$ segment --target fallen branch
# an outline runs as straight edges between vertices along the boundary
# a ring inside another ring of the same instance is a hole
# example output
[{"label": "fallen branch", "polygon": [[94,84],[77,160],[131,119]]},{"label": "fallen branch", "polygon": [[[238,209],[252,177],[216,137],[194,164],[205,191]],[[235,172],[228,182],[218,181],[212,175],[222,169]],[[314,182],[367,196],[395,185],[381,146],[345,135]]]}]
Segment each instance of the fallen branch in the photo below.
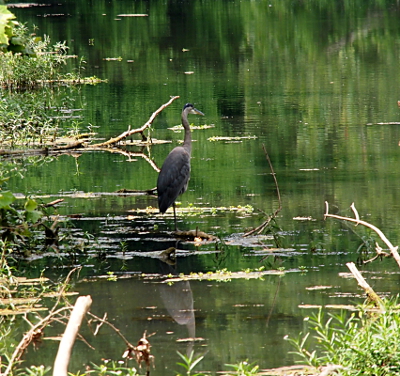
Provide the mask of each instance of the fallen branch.
[{"label": "fallen branch", "polygon": [[166,103],[160,106],[159,109],[154,112],[146,123],[141,127],[133,130],[129,129],[118,136],[110,139],[108,141],[101,143],[90,145],[88,145],[88,148],[109,147],[134,134],[139,133],[143,134],[144,130],[148,128],[152,123],[156,117],[162,110],[168,106],[175,100],[179,98],[179,96],[172,96],[170,100]]},{"label": "fallen branch", "polygon": [[354,263],[350,262],[345,264],[346,265],[356,279],[360,287],[364,289],[369,300],[373,302],[374,303],[376,307],[381,308],[383,307],[383,303],[382,301],[376,293],[369,285],[362,276],[360,272],[358,270]]},{"label": "fallen branch", "polygon": [[54,365],[53,374],[55,376],[68,376],[68,367],[73,346],[80,327],[83,319],[92,304],[92,300],[90,296],[80,296],[77,300],[73,309],[69,320],[63,336],[62,337],[57,354]]},{"label": "fallen branch", "polygon": [[206,233],[197,229],[195,230],[182,231],[178,230],[174,232],[174,234],[178,238],[187,240],[192,241],[196,241],[196,239],[202,241],[202,240],[211,241],[217,240],[218,238],[212,235]]},{"label": "fallen branch", "polygon": [[[400,256],[398,252],[398,246],[393,246],[392,244],[386,237],[380,229],[373,225],[365,221],[359,219],[359,214],[355,207],[354,203],[352,203],[351,208],[354,213],[356,218],[352,218],[329,214],[329,205],[327,201],[325,201],[326,209],[324,216],[324,220],[328,217],[335,218],[352,222],[356,223],[356,225],[360,224],[371,229],[377,233],[377,234],[390,250],[391,254],[397,263],[400,268]],[[376,251],[379,253],[379,250]]]},{"label": "fallen branch", "polygon": [[[130,129],[130,125],[128,130],[115,137],[111,138],[107,141],[95,144],[90,144],[91,139],[86,137],[93,134],[85,134],[85,139],[75,139],[71,138],[70,141],[65,143],[65,138],[61,139],[63,146],[53,142],[41,144],[40,143],[41,149],[30,149],[12,150],[0,149],[0,155],[4,157],[12,156],[17,154],[29,156],[32,155],[50,155],[71,154],[78,153],[82,151],[93,150],[91,151],[103,150],[105,149],[110,151],[110,147],[114,146],[124,139],[138,133],[142,134],[142,138],[145,142],[141,146],[149,145],[143,133],[153,122],[160,112],[168,106],[175,100],[179,98],[179,96],[171,96],[171,99],[166,103],[162,105],[152,114],[147,122],[142,126],[136,129]],[[152,163],[150,163],[151,159],[147,157],[147,160],[157,172],[159,168]]]},{"label": "fallen branch", "polygon": [[281,198],[278,183],[276,177],[271,161],[267,152],[264,143],[263,146],[264,153],[269,164],[271,171],[275,184],[278,198],[279,206],[272,215],[268,216],[267,220],[265,221],[259,226],[248,232],[243,235],[243,237],[246,237],[251,235],[255,233],[260,234],[269,224],[277,215],[281,210],[282,209]]}]

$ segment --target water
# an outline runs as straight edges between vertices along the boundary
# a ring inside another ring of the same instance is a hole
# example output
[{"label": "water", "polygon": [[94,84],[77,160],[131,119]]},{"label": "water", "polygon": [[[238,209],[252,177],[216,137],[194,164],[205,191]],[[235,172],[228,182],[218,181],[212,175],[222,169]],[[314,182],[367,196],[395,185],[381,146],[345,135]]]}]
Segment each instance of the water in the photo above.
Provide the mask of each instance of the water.
[{"label": "water", "polygon": [[[77,239],[86,231],[96,236],[89,254],[78,260],[85,266],[74,289],[93,296],[93,312],[101,316],[105,312],[134,344],[145,330],[156,335],[150,338],[156,361],[155,375],[178,369],[176,351],[186,352],[193,347],[197,353],[206,355],[200,369],[215,371],[227,368],[223,365],[247,359],[265,368],[294,364],[289,345],[282,339],[287,334],[296,337],[304,328],[303,317],[310,313],[298,305],[359,303],[364,299],[354,280],[341,277],[337,273],[348,271],[344,263],[357,260],[361,237],[372,235],[365,229],[323,219],[326,200],[334,213],[352,216],[349,206],[354,201],[362,218],[380,227],[395,245],[399,237],[399,124],[399,108],[397,104],[399,81],[398,5],[391,2],[351,2],[327,3],[191,1],[103,2],[68,1],[48,7],[13,9],[19,20],[37,24],[41,33],[50,34],[52,41],[67,40],[71,53],[86,57],[85,74],[107,79],[108,83],[84,86],[71,91],[83,130],[92,124],[102,139],[145,124],[151,114],[173,94],[181,97],[162,112],[153,124],[152,137],[172,141],[140,150],[161,166],[165,157],[184,135],[167,129],[180,123],[180,110],[189,101],[207,115],[188,119],[196,125],[215,125],[211,128],[193,131],[192,173],[188,191],[180,198],[182,208],[197,207],[205,211],[200,215],[181,214],[178,225],[182,229],[199,228],[222,238],[224,245],[208,244],[197,249],[192,243],[180,242],[177,246],[182,252],[172,273],[204,272],[225,269],[236,271],[248,268],[285,268],[288,272],[284,277],[268,276],[263,280],[235,280],[230,282],[196,281],[184,284],[185,298],[176,298],[176,302],[193,299],[195,322],[179,326],[168,308],[167,288],[159,275],[155,280],[137,277],[140,273],[163,274],[166,266],[154,259],[137,256],[136,252],[161,250],[177,244],[171,234],[173,218],[137,210],[157,206],[156,197],[109,194],[123,188],[142,190],[156,186],[157,172],[142,158],[107,152],[87,152],[75,159],[68,154],[55,157],[49,162],[25,161],[24,179],[14,179],[8,184],[14,192],[35,193],[65,198],[59,214],[79,214],[83,217],[74,221]],[[77,369],[90,360],[99,364],[101,357],[120,359],[125,345],[107,329],[94,340],[96,353],[77,343],[71,368]],[[240,235],[266,220],[259,210],[272,214],[279,206],[275,185],[261,145],[265,145],[277,176],[282,202],[275,230],[279,243],[268,237],[244,242]],[[375,290],[382,292],[398,292],[398,272],[391,259],[362,267]],[[49,275],[63,274],[56,256],[30,262],[34,271],[45,267]],[[224,209],[211,213],[210,208],[253,205],[253,214],[240,214]],[[39,362],[51,358],[54,345],[47,345],[29,361]],[[132,277],[112,282],[103,279],[89,283],[86,279],[109,273]],[[118,17],[118,14],[147,13],[149,17]],[[208,139],[219,136],[243,139],[213,142]],[[189,337],[195,328],[196,343],[177,341]],[[332,287],[319,290],[306,289],[315,285]],[[278,248],[267,258],[268,249]]]}]

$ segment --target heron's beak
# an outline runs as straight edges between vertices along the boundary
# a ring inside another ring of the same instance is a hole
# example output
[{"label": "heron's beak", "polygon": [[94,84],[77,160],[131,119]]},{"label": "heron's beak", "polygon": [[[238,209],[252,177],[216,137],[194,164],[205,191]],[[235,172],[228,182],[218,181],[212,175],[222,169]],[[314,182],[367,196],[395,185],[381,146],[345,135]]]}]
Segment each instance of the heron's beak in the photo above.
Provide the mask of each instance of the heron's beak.
[{"label": "heron's beak", "polygon": [[203,116],[205,116],[204,113],[203,113],[195,108],[194,107],[191,111],[191,114],[195,114]]}]

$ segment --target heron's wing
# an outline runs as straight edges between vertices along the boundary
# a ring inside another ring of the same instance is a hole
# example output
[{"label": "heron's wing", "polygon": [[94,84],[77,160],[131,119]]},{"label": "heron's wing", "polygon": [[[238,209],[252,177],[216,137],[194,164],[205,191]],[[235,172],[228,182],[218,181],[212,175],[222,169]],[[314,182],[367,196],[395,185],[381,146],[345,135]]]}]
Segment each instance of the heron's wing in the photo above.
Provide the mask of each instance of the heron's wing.
[{"label": "heron's wing", "polygon": [[186,149],[182,147],[178,147],[173,149],[167,157],[163,165],[159,174],[157,183],[158,199],[160,212],[164,213],[175,201],[178,196],[186,191],[187,186],[190,176],[190,155]]}]

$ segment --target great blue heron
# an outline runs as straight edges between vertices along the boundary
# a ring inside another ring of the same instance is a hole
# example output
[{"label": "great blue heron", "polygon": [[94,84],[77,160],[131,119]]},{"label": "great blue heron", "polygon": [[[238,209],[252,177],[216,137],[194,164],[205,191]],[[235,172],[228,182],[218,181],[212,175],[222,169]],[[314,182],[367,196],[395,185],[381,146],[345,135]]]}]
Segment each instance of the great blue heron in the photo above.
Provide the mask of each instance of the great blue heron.
[{"label": "great blue heron", "polygon": [[159,211],[164,214],[168,208],[172,205],[174,210],[175,230],[177,230],[175,205],[175,201],[179,195],[184,193],[187,188],[190,176],[191,142],[192,144],[190,126],[188,120],[188,114],[196,114],[204,116],[202,112],[198,110],[191,104],[187,103],[183,108],[181,116],[184,129],[184,141],[182,146],[175,147],[169,154],[165,160],[158,176],[157,186]]}]

